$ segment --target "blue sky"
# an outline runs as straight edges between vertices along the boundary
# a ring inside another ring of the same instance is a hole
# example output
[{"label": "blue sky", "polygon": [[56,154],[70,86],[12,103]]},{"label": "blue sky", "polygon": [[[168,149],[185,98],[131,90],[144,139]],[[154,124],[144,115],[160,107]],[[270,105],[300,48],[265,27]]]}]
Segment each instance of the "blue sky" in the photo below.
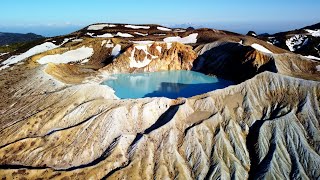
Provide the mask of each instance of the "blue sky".
[{"label": "blue sky", "polygon": [[259,32],[274,32],[296,28],[315,23],[320,22],[320,13],[319,15],[320,4],[320,0],[270,0],[266,1],[260,0],[188,0],[122,0],[120,1],[100,0],[6,0],[1,0],[0,23],[0,31],[23,32],[27,32],[31,31],[45,35],[55,35],[70,32],[92,23],[101,22],[126,23],[154,23],[168,25],[190,23],[201,26],[209,26],[213,28],[230,30],[243,33],[249,30],[255,30]]}]

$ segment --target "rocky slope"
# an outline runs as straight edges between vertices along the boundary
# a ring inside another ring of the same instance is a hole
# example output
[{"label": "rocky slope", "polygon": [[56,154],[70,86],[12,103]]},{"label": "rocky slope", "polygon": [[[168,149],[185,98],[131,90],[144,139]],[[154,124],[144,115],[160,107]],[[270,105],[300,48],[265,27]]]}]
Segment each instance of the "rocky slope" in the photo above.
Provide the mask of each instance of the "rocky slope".
[{"label": "rocky slope", "polygon": [[[18,51],[7,55],[1,63],[0,80],[0,120],[0,178],[5,179],[33,179],[37,178],[50,179],[229,179],[235,178],[240,179],[316,179],[320,177],[319,169],[320,159],[320,82],[320,63],[277,47],[256,38],[210,29],[171,29],[156,25],[138,25],[98,24],[89,26],[72,34],[45,40],[30,49]],[[166,98],[120,99],[115,96],[112,89],[99,83],[114,73],[125,73],[148,72],[179,69],[194,70],[232,80],[238,84],[191,98],[170,99]]]},{"label": "rocky slope", "polygon": [[294,30],[286,32],[277,33],[273,35],[266,34],[260,36],[249,34],[250,35],[266,41],[272,44],[281,48],[289,50],[295,53],[297,53],[307,57],[307,58],[320,61],[320,23],[319,23],[317,24],[316,24],[299,29]]}]

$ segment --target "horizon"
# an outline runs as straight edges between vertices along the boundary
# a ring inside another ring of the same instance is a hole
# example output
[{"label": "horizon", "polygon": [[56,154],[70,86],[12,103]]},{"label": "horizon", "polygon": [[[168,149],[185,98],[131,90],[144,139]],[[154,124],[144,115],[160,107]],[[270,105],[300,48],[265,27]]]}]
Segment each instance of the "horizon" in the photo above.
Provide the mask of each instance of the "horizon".
[{"label": "horizon", "polygon": [[[157,24],[172,27],[178,27],[186,24],[197,28],[204,27],[230,31],[242,34],[244,34],[251,30],[259,34],[266,33],[270,34],[297,29],[320,22],[320,19],[317,13],[320,6],[320,2],[314,2],[311,0],[307,0],[302,3],[297,0],[284,0],[280,2],[273,0],[266,2],[257,2],[253,0],[248,0],[240,2],[233,0],[226,2],[205,0],[201,2],[196,2],[188,0],[183,1],[179,0],[172,2],[168,0],[156,1],[151,2],[144,0],[136,2],[125,0],[121,3],[113,2],[108,2],[101,0],[93,0],[89,2],[79,1],[66,1],[58,0],[50,2],[46,2],[38,0],[31,1],[15,0],[2,2],[3,9],[0,13],[0,32],[21,33],[34,33],[48,37],[67,34],[83,28],[91,24],[100,23],[142,24]],[[13,9],[20,13],[12,13]]]}]

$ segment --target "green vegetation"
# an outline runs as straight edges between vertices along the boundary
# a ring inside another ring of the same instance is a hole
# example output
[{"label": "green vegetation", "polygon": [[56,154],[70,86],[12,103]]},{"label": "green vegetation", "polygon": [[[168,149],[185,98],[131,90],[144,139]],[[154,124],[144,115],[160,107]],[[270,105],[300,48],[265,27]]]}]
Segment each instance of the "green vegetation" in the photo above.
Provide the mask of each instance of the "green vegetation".
[{"label": "green vegetation", "polygon": [[15,51],[20,52],[24,52],[33,47],[41,43],[46,39],[42,38],[40,39],[39,39],[27,42],[20,42],[8,45],[6,45],[0,46],[0,53],[5,53],[9,52],[10,53]]},{"label": "green vegetation", "polygon": [[0,46],[0,53],[12,52],[20,48],[21,47],[22,47],[27,44],[27,42],[23,42],[21,43],[15,43],[13,44]]}]

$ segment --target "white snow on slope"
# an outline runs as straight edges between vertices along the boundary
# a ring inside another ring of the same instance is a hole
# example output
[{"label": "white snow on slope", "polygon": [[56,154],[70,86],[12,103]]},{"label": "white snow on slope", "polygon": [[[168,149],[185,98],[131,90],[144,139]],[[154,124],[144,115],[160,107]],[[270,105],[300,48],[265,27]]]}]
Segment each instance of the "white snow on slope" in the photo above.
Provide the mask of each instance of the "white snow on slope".
[{"label": "white snow on slope", "polygon": [[76,39],[72,40],[72,42],[82,42],[84,40],[82,39]]},{"label": "white snow on slope", "polygon": [[139,29],[150,29],[150,26],[145,26],[131,25],[125,25],[126,28]]},{"label": "white snow on slope", "polygon": [[[133,68],[141,68],[147,66],[152,60],[153,59],[158,57],[156,56],[151,55],[148,51],[148,47],[151,45],[136,45],[134,49],[132,50],[131,55],[129,58],[130,60],[130,67]],[[143,50],[144,51],[146,55],[144,59],[142,59],[136,60],[134,56],[135,52],[136,49],[141,50]],[[151,57],[151,59],[148,59],[148,55],[152,56]]]},{"label": "white snow on slope", "polygon": [[115,45],[111,42],[110,38],[107,42],[105,47],[108,48],[113,48],[114,46]]},{"label": "white snow on slope", "polygon": [[304,31],[306,31],[312,35],[312,36],[316,37],[320,37],[320,29],[315,30],[311,30],[307,29]]},{"label": "white snow on slope", "polygon": [[0,53],[0,56],[4,56],[5,55],[9,53]]},{"label": "white snow on slope", "polygon": [[111,38],[115,36],[111,35],[113,34],[107,33],[102,35],[98,35],[95,37],[102,38]]},{"label": "white snow on slope", "polygon": [[307,44],[308,40],[307,36],[305,35],[294,35],[294,36],[286,40],[286,44],[290,51],[295,51],[299,49],[306,44]]},{"label": "white snow on slope", "polygon": [[101,42],[101,47],[105,45],[107,42],[108,41],[104,40]]},{"label": "white snow on slope", "polygon": [[61,46],[67,43],[68,41],[74,39],[72,38],[64,38],[64,41],[58,46]]},{"label": "white snow on slope", "polygon": [[165,31],[171,31],[173,30],[168,28],[162,27],[157,27],[158,30]]},{"label": "white snow on slope", "polygon": [[117,44],[112,50],[112,51],[111,55],[114,56],[118,56],[120,53],[121,49],[121,45]]},{"label": "white snow on slope", "polygon": [[141,36],[147,36],[149,34],[145,33],[147,34],[136,32],[133,33]]},{"label": "white snow on slope", "polygon": [[132,35],[127,33],[123,33],[119,32],[115,35],[117,36],[124,37],[135,37]]},{"label": "white snow on slope", "polygon": [[171,49],[172,45],[172,43],[167,43],[166,46],[167,44],[167,49]]},{"label": "white snow on slope", "polygon": [[86,33],[88,35],[94,38],[113,38],[114,37],[111,33],[107,33],[100,35],[95,35],[95,33],[88,33],[90,32]]},{"label": "white snow on slope", "polygon": [[104,47],[109,48],[113,48],[114,46],[114,44],[106,44],[106,46]]},{"label": "white snow on slope", "polygon": [[313,56],[309,55],[310,56],[303,56],[310,59],[311,59],[320,61],[320,58],[318,57]]},{"label": "white snow on slope", "polygon": [[99,24],[97,25],[91,25],[86,29],[89,30],[101,30],[106,27],[116,27],[116,25],[110,24]]},{"label": "white snow on slope", "polygon": [[165,42],[169,43],[174,42],[178,42],[183,44],[196,43],[197,41],[197,39],[198,33],[192,33],[194,34],[190,34],[190,35],[183,38],[179,37],[181,36],[173,37],[168,37],[163,40]]},{"label": "white snow on slope", "polygon": [[156,48],[161,54],[162,50],[162,47],[161,46],[157,46]]},{"label": "white snow on slope", "polygon": [[73,50],[68,51],[62,54],[48,55],[41,58],[37,61],[40,64],[54,63],[57,64],[75,62],[80,62],[89,58],[93,55],[94,51],[93,48],[85,47],[83,45],[83,47]]},{"label": "white snow on slope", "polygon": [[111,41],[110,39],[109,39],[106,44],[105,47],[108,48],[113,48],[114,46],[114,45]]},{"label": "white snow on slope", "polygon": [[137,61],[133,59],[129,58],[131,59],[130,62],[130,67],[133,68],[141,68],[146,66],[153,60],[148,59],[141,61]]},{"label": "white snow on slope", "polygon": [[257,37],[257,34],[255,33],[251,33],[252,36]]},{"label": "white snow on slope", "polygon": [[46,42],[44,43],[36,46],[30,49],[24,53],[21,54],[16,56],[13,56],[6,60],[1,63],[3,65],[0,69],[4,69],[9,67],[9,65],[15,64],[25,59],[37,54],[50,50],[60,47],[50,42]]},{"label": "white snow on slope", "polygon": [[92,37],[94,37],[94,34],[96,33],[88,33],[90,32],[86,33],[88,35]]},{"label": "white snow on slope", "polygon": [[265,53],[272,54],[272,52],[270,50],[259,44],[253,43],[255,44],[253,44],[250,46],[257,50]]},{"label": "white snow on slope", "polygon": [[268,37],[269,40],[267,42],[274,45],[281,43],[274,37]]},{"label": "white snow on slope", "polygon": [[316,67],[317,71],[320,71],[320,65],[319,65],[317,66]]}]

